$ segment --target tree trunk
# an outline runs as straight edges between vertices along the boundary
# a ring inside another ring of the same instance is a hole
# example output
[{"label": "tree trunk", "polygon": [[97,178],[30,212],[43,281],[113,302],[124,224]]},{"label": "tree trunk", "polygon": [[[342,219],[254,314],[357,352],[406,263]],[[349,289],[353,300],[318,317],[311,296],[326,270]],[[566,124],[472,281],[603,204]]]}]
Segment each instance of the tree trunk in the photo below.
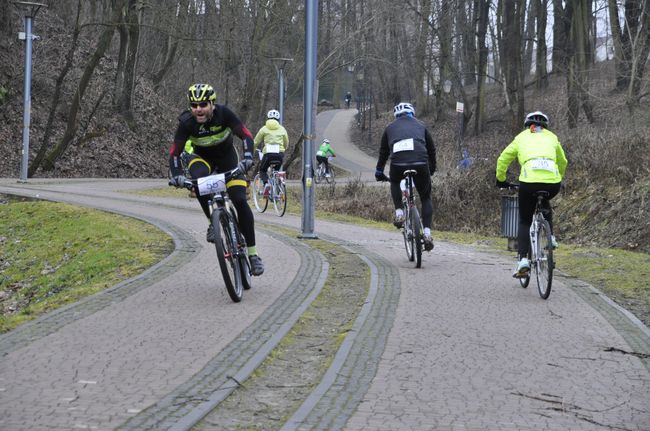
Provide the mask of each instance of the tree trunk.
[{"label": "tree trunk", "polygon": [[502,12],[502,47],[501,64],[504,75],[504,88],[509,117],[509,125],[513,133],[520,129],[521,120],[524,115],[524,104],[522,54],[522,37],[521,32],[523,15],[523,0],[504,1]]},{"label": "tree trunk", "polygon": [[123,78],[124,80],[121,87],[122,91],[119,100],[119,112],[125,120],[127,124],[132,131],[136,130],[136,125],[132,110],[132,97],[135,87],[135,79],[137,64],[137,60],[139,41],[139,25],[138,12],[136,8],[137,0],[128,0],[128,8],[126,18],[128,34],[128,46]]},{"label": "tree trunk", "polygon": [[[79,21],[81,8],[81,0],[78,0],[75,26],[73,31],[71,45],[65,57],[65,63],[57,78],[54,92],[46,126],[43,130],[52,130],[57,109],[59,104],[63,83],[72,66],[74,56],[77,46],[78,38],[80,31]],[[51,135],[50,133],[44,133],[40,147],[34,159],[28,169],[28,177],[32,177],[41,164],[49,147],[49,143]]]},{"label": "tree trunk", "polygon": [[[561,74],[565,73],[567,65],[567,61],[566,46],[569,23],[566,14],[566,12],[562,4],[562,0],[553,0],[553,14],[554,18],[553,27],[553,39],[552,62],[552,72]],[[567,8],[570,6],[571,2],[567,2]]]},{"label": "tree trunk", "polygon": [[478,63],[477,95],[476,98],[476,109],[474,129],[474,134],[478,135],[484,130],[485,122],[485,91],[487,66],[488,50],[486,43],[486,36],[489,14],[490,0],[479,0],[477,3],[477,8],[476,12],[478,17],[477,26]]},{"label": "tree trunk", "polygon": [[[107,25],[100,36],[96,49],[86,65],[72,100],[71,106],[68,115],[68,119],[64,135],[54,149],[45,158],[43,165],[46,170],[53,170],[56,162],[64,153],[74,137],[78,127],[78,117],[79,111],[84,94],[94,71],[97,65],[110,45],[115,29],[113,25]],[[111,22],[119,22],[123,0],[117,0],[115,6]]]},{"label": "tree trunk", "polygon": [[567,5],[567,16],[570,20],[570,31],[567,45],[568,65],[567,87],[568,99],[568,128],[576,128],[578,121],[579,111],[581,105],[589,122],[593,124],[593,111],[589,96],[589,83],[587,73],[589,62],[588,48],[589,44],[589,27],[590,17],[588,0],[577,0]]},{"label": "tree trunk", "polygon": [[416,46],[415,57],[417,60],[415,68],[416,98],[416,104],[419,114],[417,115],[426,115],[428,112],[427,105],[428,94],[423,91],[418,91],[418,89],[426,88],[425,83],[426,72],[425,68],[426,50],[430,32],[428,23],[424,17],[428,18],[431,12],[431,0],[423,0],[421,6],[421,16],[417,23],[418,30],[416,34],[418,35],[419,39]]},{"label": "tree trunk", "polygon": [[537,21],[537,29],[536,36],[537,40],[536,61],[536,70],[535,74],[536,80],[536,89],[541,90],[547,88],[549,84],[548,80],[547,61],[546,29],[547,21],[547,12],[548,0],[534,0],[536,5],[537,11],[536,17]]}]

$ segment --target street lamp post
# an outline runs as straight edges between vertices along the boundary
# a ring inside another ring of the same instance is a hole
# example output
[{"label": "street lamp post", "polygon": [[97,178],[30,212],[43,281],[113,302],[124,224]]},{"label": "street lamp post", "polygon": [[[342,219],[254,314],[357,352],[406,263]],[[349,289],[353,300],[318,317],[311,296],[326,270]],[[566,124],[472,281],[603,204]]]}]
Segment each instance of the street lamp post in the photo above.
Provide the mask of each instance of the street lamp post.
[{"label": "street lamp post", "polygon": [[28,174],[29,152],[29,133],[31,118],[31,84],[32,62],[32,43],[33,39],[38,39],[38,36],[32,34],[32,26],[34,18],[41,7],[48,7],[40,3],[21,1],[15,1],[14,4],[19,7],[24,7],[26,11],[24,18],[24,32],[19,33],[19,40],[25,40],[25,68],[24,91],[23,135],[23,141],[21,165],[20,178],[19,182],[26,182]]},{"label": "street lamp post", "polygon": [[318,238],[314,230],[314,203],[313,170],[313,142],[315,138],[314,116],[314,102],[316,81],[317,51],[318,17],[318,0],[306,0],[305,15],[306,28],[305,37],[304,95],[303,106],[304,139],[303,144],[303,208],[300,238],[309,239]]},{"label": "street lamp post", "polygon": [[274,62],[275,67],[278,74],[278,108],[280,115],[280,123],[283,124],[284,114],[285,86],[284,71],[287,63],[293,61],[293,58],[274,58],[270,59]]}]

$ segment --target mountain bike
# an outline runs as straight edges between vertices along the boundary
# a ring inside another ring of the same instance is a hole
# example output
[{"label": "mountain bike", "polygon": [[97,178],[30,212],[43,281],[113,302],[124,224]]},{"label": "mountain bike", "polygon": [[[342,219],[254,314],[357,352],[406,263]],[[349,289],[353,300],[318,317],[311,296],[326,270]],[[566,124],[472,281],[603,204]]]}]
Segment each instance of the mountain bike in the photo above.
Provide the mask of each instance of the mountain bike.
[{"label": "mountain bike", "polygon": [[[318,184],[322,182],[324,178],[326,183],[333,184],[335,183],[335,176],[334,169],[330,165],[329,176],[326,175],[327,171],[325,163],[319,163],[318,167],[316,170],[314,178],[314,182]],[[331,157],[327,159],[331,160]]]},{"label": "mountain bike", "polygon": [[272,161],[269,167],[270,172],[268,175],[268,194],[265,195],[263,182],[259,173],[254,177],[252,191],[254,204],[258,212],[263,213],[267,208],[270,199],[273,203],[275,214],[281,217],[285,214],[287,205],[286,178],[286,172],[277,170],[280,166],[280,162]]},{"label": "mountain bike", "polygon": [[[529,232],[530,238],[530,246],[528,254],[528,258],[531,263],[531,269],[525,277],[519,278],[520,285],[524,288],[528,287],[530,280],[532,271],[534,270],[539,294],[542,299],[547,299],[551,293],[553,274],[555,264],[553,253],[552,235],[550,225],[545,216],[549,211],[542,206],[544,199],[548,197],[549,193],[545,191],[538,191],[535,194],[537,200]],[[519,188],[517,184],[511,184],[509,189],[515,190]]]},{"label": "mountain bike", "polygon": [[[236,168],[224,173],[216,173],[194,180],[186,180],[183,186],[189,190],[193,190],[201,196],[209,195],[210,218],[216,237],[215,246],[220,268],[227,291],[233,302],[241,302],[243,295],[243,290],[249,290],[252,286],[251,267],[248,255],[246,242],[239,228],[237,212],[228,195],[226,184],[232,178],[240,174],[240,169]],[[169,185],[174,185],[170,180]]]},{"label": "mountain bike", "polygon": [[414,193],[414,182],[413,177],[417,174],[417,170],[406,170],[404,173],[404,179],[400,186],[402,190],[402,205],[404,213],[404,222],[402,228],[402,232],[407,256],[410,262],[416,261],[416,268],[421,268],[422,253],[424,241],[424,236],[421,218],[415,202]]}]

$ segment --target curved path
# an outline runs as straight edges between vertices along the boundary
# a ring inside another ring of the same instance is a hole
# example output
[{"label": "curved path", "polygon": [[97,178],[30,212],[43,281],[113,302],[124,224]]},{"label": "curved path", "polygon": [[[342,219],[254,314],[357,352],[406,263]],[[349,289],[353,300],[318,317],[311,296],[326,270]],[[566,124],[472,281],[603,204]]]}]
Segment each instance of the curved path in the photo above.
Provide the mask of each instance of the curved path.
[{"label": "curved path", "polygon": [[316,130],[318,139],[316,145],[320,144],[323,138],[329,139],[337,156],[331,162],[333,165],[338,166],[350,172],[352,178],[358,176],[364,181],[375,181],[374,174],[377,160],[369,156],[354,145],[350,137],[351,124],[357,111],[356,109],[336,109],[322,112],[317,116]]},{"label": "curved path", "polygon": [[[529,429],[650,430],[650,330],[585,283],[558,275],[549,301],[540,300],[533,288],[523,289],[510,276],[512,258],[473,247],[438,242],[434,251],[423,256],[423,269],[415,269],[405,258],[400,233],[320,220],[316,220],[316,234],[359,254],[371,270],[372,282],[368,299],[321,384],[286,423],[284,429],[328,429],[371,430],[422,429],[524,430]],[[194,200],[183,198],[156,198],[124,193],[128,190],[164,186],[164,180],[34,180],[22,185],[12,179],[0,179],[0,191],[90,206],[141,218],[159,226],[174,238],[177,251],[144,274],[0,336],[0,430],[139,429],[186,429],[230,388],[229,381],[248,374],[318,292],[329,269],[319,252],[276,227],[289,228],[297,233],[301,222],[298,216],[275,217],[272,213],[258,214],[258,247],[268,269],[240,304],[230,302],[205,237],[206,222]],[[333,112],[327,129],[343,128],[338,119],[350,112]]]}]

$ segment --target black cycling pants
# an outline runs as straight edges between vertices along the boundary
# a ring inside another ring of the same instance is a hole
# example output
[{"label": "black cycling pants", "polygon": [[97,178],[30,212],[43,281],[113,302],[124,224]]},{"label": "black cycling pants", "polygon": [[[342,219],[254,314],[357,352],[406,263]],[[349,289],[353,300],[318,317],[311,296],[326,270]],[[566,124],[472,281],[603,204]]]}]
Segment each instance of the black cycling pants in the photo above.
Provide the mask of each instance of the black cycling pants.
[{"label": "black cycling pants", "polygon": [[534,193],[541,190],[549,192],[549,197],[543,200],[542,207],[547,210],[545,217],[551,228],[551,232],[553,232],[553,224],[552,209],[549,201],[558,194],[560,190],[561,184],[557,183],[552,184],[548,183],[528,183],[520,182],[518,195],[519,203],[518,251],[519,258],[527,257],[530,249],[530,239],[529,232],[537,200]]},{"label": "black cycling pants", "polygon": [[278,163],[278,171],[282,164],[283,160],[284,153],[268,153],[264,154],[260,163],[259,168],[260,177],[265,185],[268,180],[268,173],[267,171],[270,165],[274,162]]},{"label": "black cycling pants", "polygon": [[318,155],[316,156],[317,162],[318,164],[323,163],[324,163],[326,169],[326,173],[330,173],[329,161],[328,157],[322,156],[318,156]]},{"label": "black cycling pants", "polygon": [[420,165],[414,165],[404,166],[391,164],[389,174],[391,189],[391,195],[395,209],[402,208],[402,192],[400,186],[401,179],[404,179],[403,173],[407,170],[412,169],[417,171],[417,174],[413,177],[416,189],[419,195],[422,206],[421,210],[422,222],[424,228],[431,228],[433,212],[431,179],[427,163]]},{"label": "black cycling pants", "polygon": [[[237,211],[239,227],[249,247],[255,246],[254,216],[247,200],[246,188],[247,190],[245,175],[241,174],[236,177],[230,179],[227,184],[229,197]],[[237,166],[238,160],[216,161],[212,164],[193,153],[189,165],[189,170],[192,178],[197,179],[208,175],[212,172],[220,173],[233,169]],[[210,218],[209,196],[200,196],[196,189],[196,196],[206,217]]]}]

